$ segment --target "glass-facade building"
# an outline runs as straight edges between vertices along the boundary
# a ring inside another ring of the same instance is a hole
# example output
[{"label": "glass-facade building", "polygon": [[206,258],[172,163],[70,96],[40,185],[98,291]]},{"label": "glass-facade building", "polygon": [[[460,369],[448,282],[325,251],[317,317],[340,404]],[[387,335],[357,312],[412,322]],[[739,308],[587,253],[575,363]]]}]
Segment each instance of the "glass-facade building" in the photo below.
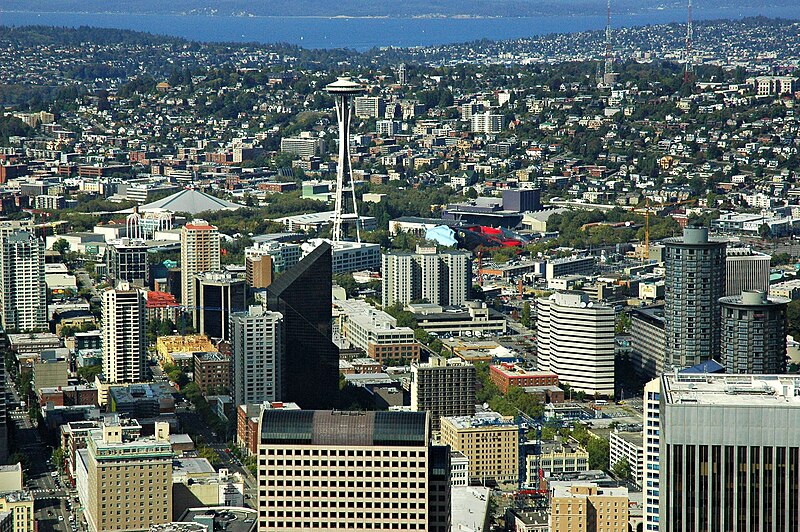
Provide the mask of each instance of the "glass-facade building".
[{"label": "glass-facade building", "polygon": [[283,358],[280,365],[279,381],[282,400],[295,402],[304,409],[321,409],[334,407],[338,392],[339,368],[339,350],[332,340],[332,264],[331,245],[323,243],[304,258],[295,266],[276,279],[266,290],[269,310],[283,314]]}]

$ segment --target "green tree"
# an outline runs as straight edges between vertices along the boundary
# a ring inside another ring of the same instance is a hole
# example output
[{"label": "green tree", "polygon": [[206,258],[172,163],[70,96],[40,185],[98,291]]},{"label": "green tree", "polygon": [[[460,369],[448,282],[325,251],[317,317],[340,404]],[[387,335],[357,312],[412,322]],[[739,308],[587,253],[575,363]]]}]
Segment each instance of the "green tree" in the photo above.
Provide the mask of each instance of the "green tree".
[{"label": "green tree", "polygon": [[70,251],[70,245],[68,241],[62,238],[53,243],[52,249],[58,252],[62,257],[66,255],[66,253]]},{"label": "green tree", "polygon": [[631,468],[630,464],[627,459],[628,458],[623,457],[612,466],[611,471],[614,476],[618,479],[623,480],[628,480],[631,475]]},{"label": "green tree", "polygon": [[89,383],[93,383],[96,376],[102,373],[103,369],[102,365],[98,364],[98,365],[85,366],[78,368],[77,372],[79,377],[85,382]]},{"label": "green tree", "polygon": [[523,326],[530,328],[531,324],[531,305],[529,301],[526,301],[523,305],[520,317],[520,320]]}]

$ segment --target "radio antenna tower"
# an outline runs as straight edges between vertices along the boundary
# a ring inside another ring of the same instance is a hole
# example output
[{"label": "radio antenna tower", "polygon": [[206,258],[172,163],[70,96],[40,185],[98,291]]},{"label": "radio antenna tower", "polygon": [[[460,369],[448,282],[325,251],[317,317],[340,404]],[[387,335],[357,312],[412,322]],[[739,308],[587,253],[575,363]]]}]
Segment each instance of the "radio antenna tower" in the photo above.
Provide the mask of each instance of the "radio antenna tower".
[{"label": "radio antenna tower", "polygon": [[605,33],[605,39],[606,43],[605,54],[604,82],[608,83],[614,72],[613,61],[612,39],[611,20],[611,0],[607,0],[607,23]]},{"label": "radio antenna tower", "polygon": [[684,83],[688,83],[690,75],[693,69],[692,58],[693,35],[692,12],[692,0],[688,0],[688,8],[687,29],[685,47],[685,60]]},{"label": "radio antenna tower", "polygon": [[[334,216],[332,232],[332,240],[334,244],[343,241],[343,224],[355,222],[357,243],[360,242],[360,220],[357,207],[355,189],[353,182],[350,148],[350,126],[352,114],[352,97],[364,93],[364,87],[358,83],[352,81],[350,77],[339,77],[337,81],[326,86],[326,91],[334,97],[338,123],[339,135],[339,156],[337,166],[337,179]],[[352,199],[352,212],[348,212],[348,191]]]}]

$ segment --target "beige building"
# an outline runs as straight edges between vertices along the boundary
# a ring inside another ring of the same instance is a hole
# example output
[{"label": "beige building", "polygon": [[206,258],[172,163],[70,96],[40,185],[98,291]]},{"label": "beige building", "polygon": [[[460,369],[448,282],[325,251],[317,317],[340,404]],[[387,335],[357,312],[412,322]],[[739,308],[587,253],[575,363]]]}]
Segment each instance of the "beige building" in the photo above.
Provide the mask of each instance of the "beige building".
[{"label": "beige building", "polygon": [[[541,443],[541,454],[539,458],[539,465],[542,476],[548,477],[571,473],[585,472],[589,470],[588,463],[588,451],[577,441],[571,437],[565,440],[560,438],[554,441]],[[541,476],[536,471],[536,457],[532,455],[527,455],[527,478],[529,482]]]},{"label": "beige building", "polygon": [[512,418],[506,418],[495,412],[486,412],[464,417],[444,417],[440,419],[441,441],[442,445],[449,445],[453,451],[458,451],[465,455],[469,462],[469,478],[482,483],[488,480],[494,480],[499,483],[518,483],[518,427]]},{"label": "beige building", "polygon": [[195,281],[195,274],[211,271],[217,271],[221,269],[220,256],[220,239],[217,227],[210,224],[204,220],[194,220],[182,227],[181,236],[181,302],[189,312],[194,312],[196,306]]},{"label": "beige building", "polygon": [[[386,530],[396,528],[401,522],[406,530],[449,531],[449,452],[444,447],[430,447],[427,413],[389,411],[373,412],[318,411],[266,409],[261,416],[258,452],[258,493],[259,532],[286,532],[295,530],[351,528],[355,523],[368,530]],[[437,456],[442,456],[443,462],[437,466]],[[429,492],[437,495],[429,498]]]},{"label": "beige building", "polygon": [[30,492],[20,490],[12,492],[4,493],[0,495],[0,521],[3,532],[33,532],[37,529],[34,514],[34,499]]},{"label": "beige building", "polygon": [[123,427],[115,423],[103,425],[102,429],[92,434],[86,449],[78,451],[76,469],[77,489],[90,532],[109,531],[133,531],[146,530],[152,525],[170,522],[172,518],[172,471],[173,453],[169,437],[169,424],[156,422],[155,436],[133,440],[124,437]]},{"label": "beige building", "polygon": [[629,509],[628,488],[601,488],[592,483],[555,482],[550,484],[551,509],[550,532],[628,532]]}]

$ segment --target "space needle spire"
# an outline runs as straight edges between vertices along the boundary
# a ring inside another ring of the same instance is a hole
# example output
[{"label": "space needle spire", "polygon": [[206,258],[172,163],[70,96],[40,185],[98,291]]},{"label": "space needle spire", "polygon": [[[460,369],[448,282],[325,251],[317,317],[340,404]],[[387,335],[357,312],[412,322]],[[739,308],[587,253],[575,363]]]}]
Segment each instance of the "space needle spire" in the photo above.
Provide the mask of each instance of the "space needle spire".
[{"label": "space needle spire", "polygon": [[[334,97],[339,131],[339,150],[337,168],[337,180],[335,202],[335,209],[332,232],[332,240],[334,244],[342,241],[346,231],[346,224],[354,221],[356,229],[356,240],[360,243],[360,220],[357,207],[355,189],[353,182],[350,148],[350,129],[352,113],[352,98],[364,92],[363,86],[347,77],[339,77],[336,82],[327,85],[326,91]],[[348,205],[350,198],[352,203]],[[349,212],[351,206],[353,212]]]}]

